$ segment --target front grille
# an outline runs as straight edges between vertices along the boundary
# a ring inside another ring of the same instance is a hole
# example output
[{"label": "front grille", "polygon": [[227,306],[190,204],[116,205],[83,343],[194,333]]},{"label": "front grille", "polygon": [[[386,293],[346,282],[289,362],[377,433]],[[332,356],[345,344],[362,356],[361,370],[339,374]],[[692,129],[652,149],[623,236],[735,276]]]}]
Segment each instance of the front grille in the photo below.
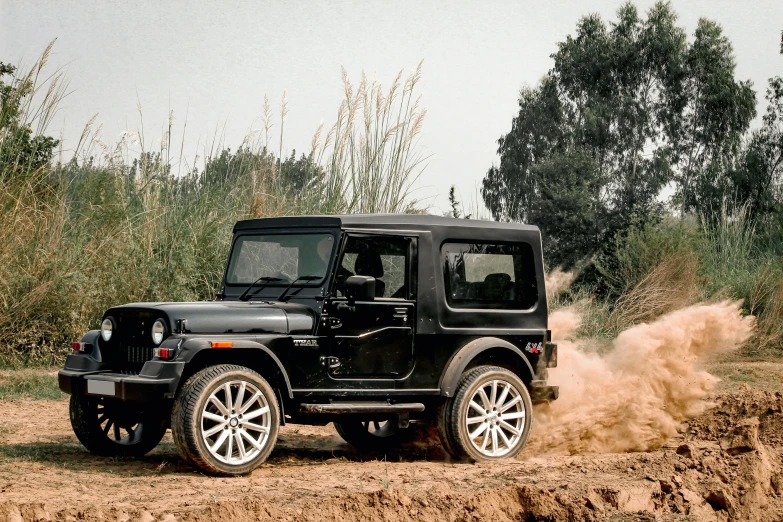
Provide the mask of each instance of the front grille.
[{"label": "front grille", "polygon": [[112,370],[121,372],[138,373],[146,362],[152,359],[154,346],[150,335],[151,327],[155,320],[161,316],[155,312],[144,310],[122,310],[112,315],[117,323],[115,335],[107,347],[105,360],[110,363]]},{"label": "front grille", "polygon": [[123,347],[124,357],[124,362],[135,364],[140,364],[142,365],[153,358],[153,349],[151,346],[147,347],[141,346],[127,346]]}]

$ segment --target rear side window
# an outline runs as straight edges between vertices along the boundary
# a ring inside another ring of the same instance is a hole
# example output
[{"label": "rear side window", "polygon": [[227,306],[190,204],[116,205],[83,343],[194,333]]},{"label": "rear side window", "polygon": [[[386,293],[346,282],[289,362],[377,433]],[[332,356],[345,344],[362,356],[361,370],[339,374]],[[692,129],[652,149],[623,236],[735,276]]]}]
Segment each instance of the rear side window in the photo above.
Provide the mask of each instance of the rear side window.
[{"label": "rear side window", "polygon": [[535,265],[532,248],[526,243],[503,244],[491,243],[453,243],[443,243],[442,250],[447,303],[454,308],[528,309],[533,307],[538,299]]}]

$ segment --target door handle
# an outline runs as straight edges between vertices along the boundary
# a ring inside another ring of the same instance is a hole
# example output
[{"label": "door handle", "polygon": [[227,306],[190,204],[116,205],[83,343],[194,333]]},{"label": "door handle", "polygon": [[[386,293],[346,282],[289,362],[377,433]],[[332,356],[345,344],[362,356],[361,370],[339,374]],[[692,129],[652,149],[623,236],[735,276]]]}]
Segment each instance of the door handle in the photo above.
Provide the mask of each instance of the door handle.
[{"label": "door handle", "polygon": [[395,308],[394,311],[393,317],[395,318],[402,319],[402,322],[405,323],[407,322],[408,316],[407,314],[408,312],[407,308],[399,307],[400,308]]}]

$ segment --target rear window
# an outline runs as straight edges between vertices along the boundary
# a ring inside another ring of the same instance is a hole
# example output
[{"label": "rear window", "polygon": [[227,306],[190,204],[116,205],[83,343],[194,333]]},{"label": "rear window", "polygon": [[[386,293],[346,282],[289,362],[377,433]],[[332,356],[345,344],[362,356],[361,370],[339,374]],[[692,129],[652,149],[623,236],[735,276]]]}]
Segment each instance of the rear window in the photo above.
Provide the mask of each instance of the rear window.
[{"label": "rear window", "polygon": [[538,299],[535,265],[532,248],[526,243],[503,244],[491,243],[462,243],[450,242],[442,245],[446,296],[449,306],[456,308],[523,309],[533,308]]}]

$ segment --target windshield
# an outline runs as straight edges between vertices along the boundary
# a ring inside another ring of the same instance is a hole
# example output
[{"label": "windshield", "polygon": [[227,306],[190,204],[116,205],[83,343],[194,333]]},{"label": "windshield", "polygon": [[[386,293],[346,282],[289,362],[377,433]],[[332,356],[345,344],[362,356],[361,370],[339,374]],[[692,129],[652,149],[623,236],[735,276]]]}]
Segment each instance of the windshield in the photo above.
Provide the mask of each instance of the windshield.
[{"label": "windshield", "polygon": [[242,235],[236,240],[229,263],[226,280],[230,284],[250,284],[262,277],[280,279],[271,282],[269,286],[278,285],[286,285],[298,278],[305,276],[317,276],[321,279],[310,281],[302,281],[302,284],[317,284],[325,277],[334,247],[335,239],[332,233],[303,233],[299,234],[282,234]]}]

